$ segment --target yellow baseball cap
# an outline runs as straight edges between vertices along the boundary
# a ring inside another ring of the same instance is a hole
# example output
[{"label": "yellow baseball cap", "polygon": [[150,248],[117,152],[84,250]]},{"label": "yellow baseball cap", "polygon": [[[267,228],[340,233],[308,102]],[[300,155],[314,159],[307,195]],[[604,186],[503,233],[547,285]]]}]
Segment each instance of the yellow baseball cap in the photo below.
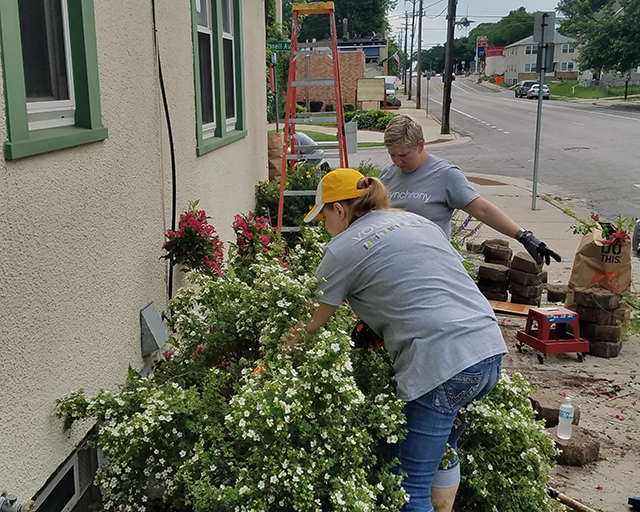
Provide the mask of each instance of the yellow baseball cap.
[{"label": "yellow baseball cap", "polygon": [[324,218],[320,213],[325,204],[343,200],[352,199],[364,195],[368,189],[357,189],[358,182],[366,177],[355,169],[347,168],[337,168],[324,176],[318,185],[315,200],[315,205],[304,219],[304,222],[309,222],[314,219],[324,220]]}]

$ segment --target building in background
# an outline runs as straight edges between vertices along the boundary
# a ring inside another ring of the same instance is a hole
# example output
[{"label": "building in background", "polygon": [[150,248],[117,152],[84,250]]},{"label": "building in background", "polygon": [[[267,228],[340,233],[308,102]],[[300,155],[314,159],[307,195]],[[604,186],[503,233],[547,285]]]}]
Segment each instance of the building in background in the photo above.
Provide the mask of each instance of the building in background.
[{"label": "building in background", "polygon": [[[507,46],[504,51],[505,81],[509,84],[515,84],[520,81],[535,79],[539,76],[537,69],[537,62],[538,44],[533,41],[533,35]],[[578,75],[578,70],[576,62],[578,54],[574,46],[575,39],[564,36],[556,32],[554,44],[554,67],[552,71],[547,71],[545,76],[551,79],[575,79]]]},{"label": "building in background", "polygon": [[493,46],[485,48],[485,75],[490,76],[502,75],[505,71],[505,61],[504,56],[505,46]]}]

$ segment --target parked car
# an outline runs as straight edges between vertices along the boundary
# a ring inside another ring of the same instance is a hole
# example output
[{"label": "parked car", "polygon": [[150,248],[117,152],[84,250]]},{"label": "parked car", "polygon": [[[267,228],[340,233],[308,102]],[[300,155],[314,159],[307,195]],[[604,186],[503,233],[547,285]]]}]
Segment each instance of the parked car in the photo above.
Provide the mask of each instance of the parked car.
[{"label": "parked car", "polygon": [[524,81],[520,81],[515,87],[515,98],[523,97],[527,96],[528,91],[532,86],[538,82],[534,80],[528,80]]},{"label": "parked car", "polygon": [[395,99],[395,95],[396,89],[394,84],[389,82],[385,82],[385,86],[386,96],[387,99]]},{"label": "parked car", "polygon": [[[539,84],[533,84],[529,89],[527,93],[527,98],[530,99],[534,98],[538,98],[539,92],[539,88],[540,88]],[[542,98],[548,100],[550,97],[550,93],[549,88],[545,83],[542,90]]]}]

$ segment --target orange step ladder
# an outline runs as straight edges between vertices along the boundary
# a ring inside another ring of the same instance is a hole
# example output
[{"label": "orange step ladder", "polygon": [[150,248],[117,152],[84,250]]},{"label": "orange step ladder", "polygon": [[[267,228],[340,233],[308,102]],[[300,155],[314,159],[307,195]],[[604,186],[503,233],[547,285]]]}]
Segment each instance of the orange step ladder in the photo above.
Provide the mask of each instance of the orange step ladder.
[{"label": "orange step ladder", "polygon": [[[339,66],[334,2],[315,2],[303,4],[293,4],[292,11],[293,16],[291,42],[284,134],[284,144],[282,162],[277,227],[278,231],[298,231],[298,227],[283,227],[282,224],[285,196],[315,195],[315,191],[285,191],[288,162],[305,160],[309,155],[295,153],[295,143],[296,124],[333,123],[337,123],[337,143],[319,143],[316,149],[338,149],[338,154],[324,154],[323,158],[339,157],[340,167],[348,167],[347,147]],[[296,114],[296,91],[298,87],[318,87],[320,86],[334,86],[335,96],[335,112],[327,113],[304,113]],[[330,41],[298,44],[299,24],[299,15],[317,15],[320,14],[329,14],[331,33]],[[310,78],[298,80],[296,76],[298,57],[318,54],[329,55],[333,63],[333,76],[322,78]]]}]

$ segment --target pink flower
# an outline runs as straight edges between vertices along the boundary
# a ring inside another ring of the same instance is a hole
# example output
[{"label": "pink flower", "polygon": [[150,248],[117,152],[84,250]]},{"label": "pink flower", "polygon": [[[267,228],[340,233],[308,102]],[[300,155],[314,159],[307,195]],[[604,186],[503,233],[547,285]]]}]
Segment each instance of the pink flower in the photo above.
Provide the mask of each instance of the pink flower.
[{"label": "pink flower", "polygon": [[261,240],[263,245],[267,245],[269,244],[271,240],[269,236],[267,235],[261,235]]}]

